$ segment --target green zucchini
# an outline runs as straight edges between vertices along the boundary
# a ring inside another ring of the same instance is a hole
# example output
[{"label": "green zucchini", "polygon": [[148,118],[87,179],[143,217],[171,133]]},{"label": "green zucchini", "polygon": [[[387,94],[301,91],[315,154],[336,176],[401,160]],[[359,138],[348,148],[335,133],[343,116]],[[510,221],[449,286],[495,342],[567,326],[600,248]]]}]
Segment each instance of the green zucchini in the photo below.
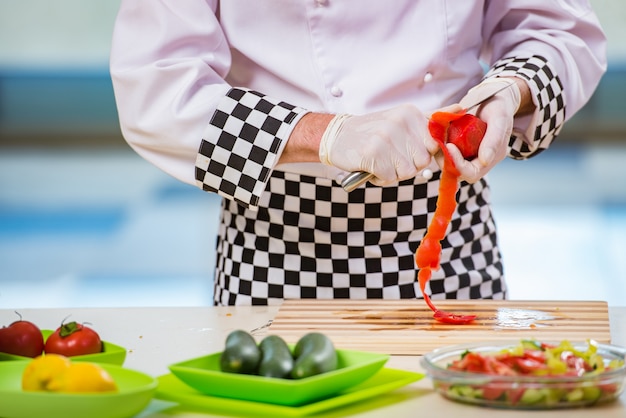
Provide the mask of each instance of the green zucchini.
[{"label": "green zucchini", "polygon": [[258,374],[262,376],[280,378],[288,378],[294,365],[294,360],[290,348],[280,336],[274,335],[268,335],[263,339],[259,345],[262,355],[258,370]]},{"label": "green zucchini", "polygon": [[294,349],[295,362],[290,376],[295,379],[299,379],[335,370],[338,362],[337,355],[333,342],[325,335],[321,333],[313,332],[305,335],[298,341]]},{"label": "green zucchini", "polygon": [[220,367],[222,371],[226,372],[246,374],[256,374],[261,358],[261,351],[252,335],[245,331],[241,330],[235,330],[228,335],[225,344],[225,348],[220,357]]}]

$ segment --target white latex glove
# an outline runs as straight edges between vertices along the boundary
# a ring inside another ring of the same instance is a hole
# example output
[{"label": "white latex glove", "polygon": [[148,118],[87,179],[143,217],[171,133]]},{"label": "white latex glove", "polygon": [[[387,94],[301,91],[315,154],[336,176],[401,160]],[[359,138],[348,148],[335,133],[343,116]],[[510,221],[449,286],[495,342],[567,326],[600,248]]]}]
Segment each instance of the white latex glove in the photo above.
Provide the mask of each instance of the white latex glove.
[{"label": "white latex glove", "polygon": [[[494,166],[506,157],[509,140],[513,127],[514,117],[520,106],[521,98],[520,90],[514,78],[490,78],[473,87],[460,101],[460,107],[465,108],[472,105],[493,92],[509,84],[510,86],[476,108],[470,109],[469,112],[474,114],[487,123],[487,129],[480,146],[477,158],[471,161],[465,160],[456,146],[447,143],[448,148],[457,168],[461,174],[460,178],[471,183],[475,182],[486,175]],[[437,156],[437,161],[442,164],[441,156]]]},{"label": "white latex glove", "polygon": [[322,163],[336,167],[347,172],[364,171],[374,175],[370,182],[380,186],[415,177],[419,172],[430,164],[432,158],[424,144],[425,137],[430,137],[428,130],[428,118],[413,105],[402,105],[387,110],[358,116],[344,114],[335,116],[328,125],[320,141],[319,156]]}]

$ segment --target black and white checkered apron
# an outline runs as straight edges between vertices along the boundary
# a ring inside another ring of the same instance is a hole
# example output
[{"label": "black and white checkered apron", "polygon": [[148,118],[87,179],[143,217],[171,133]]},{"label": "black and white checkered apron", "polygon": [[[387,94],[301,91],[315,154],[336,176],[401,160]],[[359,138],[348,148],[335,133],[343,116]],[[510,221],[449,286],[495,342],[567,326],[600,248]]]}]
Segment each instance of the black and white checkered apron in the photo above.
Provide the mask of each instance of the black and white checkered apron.
[{"label": "black and white checkered apron", "polygon": [[[283,299],[313,298],[326,299],[421,298],[414,256],[436,206],[440,172],[427,182],[420,177],[384,188],[371,185],[346,193],[335,180],[292,173],[273,169],[274,158],[280,147],[280,131],[294,120],[300,109],[285,102],[270,99],[258,92],[235,88],[223,99],[211,120],[199,151],[196,164],[196,179],[203,190],[224,195],[221,224],[218,232],[214,301],[215,305],[261,305],[281,303]],[[503,269],[490,207],[490,190],[485,178],[474,184],[461,183],[457,197],[458,205],[447,235],[442,243],[441,268],[434,272],[428,289],[433,299],[502,299],[506,297]],[[565,107],[560,80],[543,56],[505,58],[495,63],[486,76],[517,76],[527,79],[536,100],[538,117],[532,141],[528,144],[522,136],[512,135],[509,142],[509,156],[514,159],[526,159],[545,150],[559,132],[565,119]]]},{"label": "black and white checkered apron", "polygon": [[[274,171],[260,202],[258,211],[250,210],[229,199],[224,199],[217,246],[217,259],[214,300],[216,305],[255,305],[278,304],[284,299],[316,298],[321,299],[349,298],[354,299],[382,298],[387,299],[421,298],[414,256],[436,206],[440,171],[428,183],[421,178],[404,181],[393,187],[379,187],[370,184],[348,193],[334,180],[278,171]],[[462,183],[460,189],[461,201],[451,223],[451,230],[442,243],[441,268],[434,272],[430,284],[433,299],[470,299],[486,298],[503,299],[506,293],[501,259],[497,243],[495,227],[489,204],[489,187],[484,179],[475,184]]]}]

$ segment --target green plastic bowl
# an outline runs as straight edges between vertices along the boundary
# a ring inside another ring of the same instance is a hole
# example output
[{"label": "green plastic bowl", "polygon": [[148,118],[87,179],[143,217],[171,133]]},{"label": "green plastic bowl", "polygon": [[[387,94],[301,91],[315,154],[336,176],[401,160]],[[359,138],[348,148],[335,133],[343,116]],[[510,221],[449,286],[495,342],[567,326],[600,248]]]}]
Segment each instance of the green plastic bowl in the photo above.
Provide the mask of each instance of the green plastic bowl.
[{"label": "green plastic bowl", "polygon": [[[99,353],[69,357],[74,361],[86,361],[101,364],[106,364],[123,365],[126,357],[126,350],[125,348],[103,340],[103,351]],[[0,352],[0,361],[23,360],[28,360],[31,358],[22,356]],[[45,342],[53,331],[51,330],[41,330]]]},{"label": "green plastic bowl", "polygon": [[119,390],[114,393],[83,393],[79,394],[23,391],[21,387],[21,379],[24,369],[30,361],[10,361],[0,363],[0,417],[7,418],[31,418],[35,417],[58,418],[127,418],[136,415],[146,407],[154,395],[158,384],[155,378],[140,372],[124,368],[118,365],[105,364],[101,365],[111,376],[115,381]]},{"label": "green plastic bowl", "polygon": [[388,360],[388,355],[359,351],[341,350],[337,349],[338,368],[332,371],[301,379],[287,379],[222,372],[219,363],[221,352],[177,363],[169,366],[170,371],[179,379],[196,390],[207,395],[290,406],[302,405],[311,402],[329,397],[343,390],[363,382],[381,369]]}]

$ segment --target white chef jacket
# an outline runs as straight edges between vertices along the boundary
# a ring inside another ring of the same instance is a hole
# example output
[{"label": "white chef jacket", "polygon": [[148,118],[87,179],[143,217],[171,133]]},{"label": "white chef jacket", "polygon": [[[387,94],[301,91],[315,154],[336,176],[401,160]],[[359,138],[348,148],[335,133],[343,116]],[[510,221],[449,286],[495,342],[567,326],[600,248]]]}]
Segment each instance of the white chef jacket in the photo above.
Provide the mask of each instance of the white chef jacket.
[{"label": "white chef jacket", "polygon": [[[361,114],[410,103],[427,112],[457,101],[490,70],[487,76],[518,76],[528,81],[536,107],[535,114],[516,119],[508,153],[512,158],[525,159],[547,148],[564,124],[590,98],[606,68],[605,38],[591,6],[584,0],[396,0],[389,2],[366,0],[231,0],[225,1],[123,0],[115,26],[111,56],[111,72],[123,136],[140,155],[176,178],[225,197],[222,238],[243,228],[244,219],[224,226],[233,213],[255,221],[254,212],[285,191],[269,190],[273,178],[295,175],[331,180],[325,187],[337,187],[333,182],[345,172],[316,163],[278,165],[278,158],[295,124],[308,111]],[[244,299],[225,297],[215,303],[264,303],[268,295],[254,299],[254,267],[261,261],[240,259],[228,277],[236,277],[241,288],[241,262],[250,268]],[[458,287],[440,292],[447,297],[459,297]],[[246,244],[231,243],[228,251],[238,248],[242,252]],[[224,254],[219,273],[233,256]],[[437,191],[437,175],[427,187]],[[328,210],[328,205],[317,205],[316,212]],[[478,205],[489,211],[488,199]],[[492,293],[466,297],[497,297]],[[485,179],[479,187],[488,189]],[[504,295],[504,285],[496,294]]]}]

